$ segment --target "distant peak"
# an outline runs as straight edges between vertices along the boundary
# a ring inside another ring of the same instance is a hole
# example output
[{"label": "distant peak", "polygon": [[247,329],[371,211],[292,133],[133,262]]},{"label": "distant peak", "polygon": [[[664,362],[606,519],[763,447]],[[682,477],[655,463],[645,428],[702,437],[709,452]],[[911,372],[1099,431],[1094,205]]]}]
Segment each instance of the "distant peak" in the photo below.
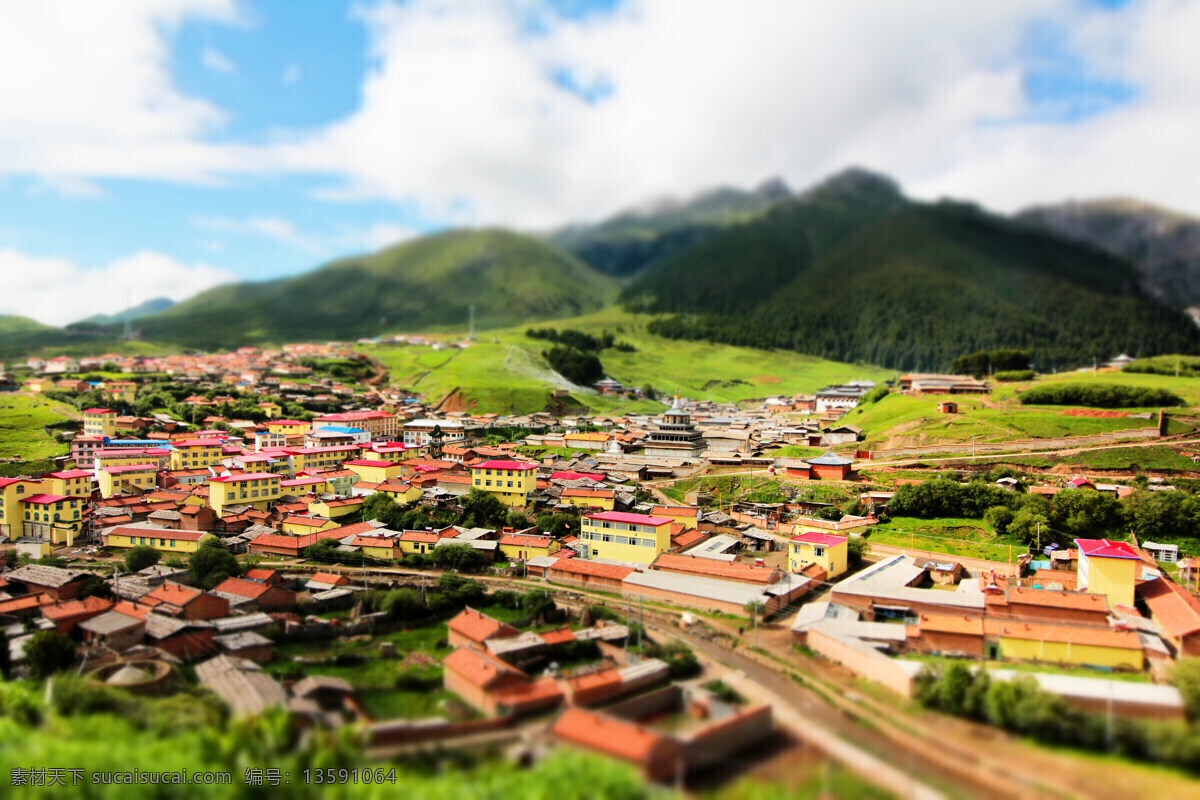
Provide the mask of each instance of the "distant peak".
[{"label": "distant peak", "polygon": [[790,188],[783,178],[776,176],[764,181],[753,189],[753,194],[768,201],[774,202],[785,199],[791,196],[792,192]]},{"label": "distant peak", "polygon": [[903,199],[903,194],[899,184],[888,176],[858,167],[850,167],[832,175],[811,189],[808,194],[824,194],[847,195],[856,197],[871,196],[897,200]]}]

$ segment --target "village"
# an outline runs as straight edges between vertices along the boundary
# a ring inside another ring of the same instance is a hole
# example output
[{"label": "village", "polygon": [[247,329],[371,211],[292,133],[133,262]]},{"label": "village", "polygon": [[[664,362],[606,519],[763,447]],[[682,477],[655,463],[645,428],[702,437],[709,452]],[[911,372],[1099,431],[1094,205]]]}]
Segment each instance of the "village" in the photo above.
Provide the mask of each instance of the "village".
[{"label": "village", "polygon": [[[364,750],[383,759],[418,751],[520,744],[527,759],[553,746],[580,747],[633,764],[652,782],[703,786],[715,771],[729,776],[790,737],[817,739],[815,719],[798,727],[787,700],[752,674],[816,664],[844,688],[864,679],[887,696],[915,699],[948,663],[986,668],[993,682],[1029,678],[1073,709],[1132,719],[1186,720],[1188,705],[1171,678],[1175,662],[1200,655],[1200,602],[1189,586],[1200,577],[1197,562],[1173,544],[1088,536],[1048,537],[997,560],[879,542],[899,489],[947,478],[935,471],[882,486],[864,470],[888,454],[862,449],[865,432],[842,418],[881,386],[866,380],[739,405],[673,398],[661,415],[472,414],[387,386],[381,370],[353,346],[331,344],[184,356],[31,360],[6,380],[32,396],[77,396],[104,403],[84,408],[51,472],[0,479],[0,619],[15,674],[42,675],[46,639],[61,640],[64,665],[105,686],[166,696],[194,679],[239,716],[283,708],[302,726],[361,729]],[[988,394],[989,383],[966,375],[901,375],[889,389],[928,402],[931,414],[957,414],[960,400]],[[1071,494],[1123,499],[1133,488],[1074,474],[1033,480],[1007,475],[985,482],[990,497]],[[137,413],[139,399],[168,385],[186,414]],[[859,752],[842,757],[897,790],[905,784]],[[1167,425],[1163,414],[1111,439],[1161,438]],[[599,393],[637,393],[608,378],[593,387]]]}]

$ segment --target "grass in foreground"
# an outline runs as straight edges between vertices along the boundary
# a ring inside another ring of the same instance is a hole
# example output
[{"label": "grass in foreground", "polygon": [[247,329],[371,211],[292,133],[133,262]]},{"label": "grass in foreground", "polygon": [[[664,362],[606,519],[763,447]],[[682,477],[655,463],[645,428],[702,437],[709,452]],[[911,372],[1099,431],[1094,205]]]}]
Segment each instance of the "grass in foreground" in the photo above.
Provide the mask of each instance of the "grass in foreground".
[{"label": "grass in foreground", "polygon": [[52,436],[45,432],[44,426],[68,420],[66,409],[57,402],[18,394],[0,394],[0,458],[18,458],[29,461],[49,458],[67,453],[67,446],[54,440]]}]

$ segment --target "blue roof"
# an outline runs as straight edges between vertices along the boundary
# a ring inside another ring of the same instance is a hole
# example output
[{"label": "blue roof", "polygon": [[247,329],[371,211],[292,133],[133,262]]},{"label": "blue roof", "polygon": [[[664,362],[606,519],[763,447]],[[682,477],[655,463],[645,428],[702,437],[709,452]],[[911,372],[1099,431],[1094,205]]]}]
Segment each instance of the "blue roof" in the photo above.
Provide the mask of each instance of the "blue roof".
[{"label": "blue roof", "polygon": [[368,432],[364,430],[352,427],[328,426],[323,426],[317,430],[340,433],[357,434],[364,434]]},{"label": "blue roof", "polygon": [[851,465],[853,461],[837,455],[831,451],[827,451],[826,453],[818,457],[804,460],[811,465],[821,465],[838,466]]}]

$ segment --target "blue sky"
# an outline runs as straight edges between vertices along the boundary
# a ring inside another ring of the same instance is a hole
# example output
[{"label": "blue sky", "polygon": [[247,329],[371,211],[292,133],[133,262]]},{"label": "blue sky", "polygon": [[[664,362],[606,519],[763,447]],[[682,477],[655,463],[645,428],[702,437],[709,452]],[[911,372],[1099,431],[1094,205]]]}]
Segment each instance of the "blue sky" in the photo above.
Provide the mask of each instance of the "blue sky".
[{"label": "blue sky", "polygon": [[[722,184],[747,186],[777,174],[799,188],[851,163],[888,171],[917,196],[964,195],[1004,210],[1063,197],[1129,193],[1199,211],[1200,202],[1159,167],[1097,165],[1162,115],[1180,113],[1193,69],[1181,59],[1175,75],[1172,42],[1197,16],[1122,0],[1017,1],[1000,10],[927,0],[727,3],[647,0],[439,0],[289,3],[278,0],[142,0],[99,10],[72,0],[0,7],[0,85],[0,267],[11,284],[0,313],[24,313],[55,325],[163,293],[179,298],[224,280],[270,280],[447,226],[500,224],[540,231],[573,220],[598,218],[634,203]],[[1187,148],[1185,137],[1170,135],[1166,146]]]}]

